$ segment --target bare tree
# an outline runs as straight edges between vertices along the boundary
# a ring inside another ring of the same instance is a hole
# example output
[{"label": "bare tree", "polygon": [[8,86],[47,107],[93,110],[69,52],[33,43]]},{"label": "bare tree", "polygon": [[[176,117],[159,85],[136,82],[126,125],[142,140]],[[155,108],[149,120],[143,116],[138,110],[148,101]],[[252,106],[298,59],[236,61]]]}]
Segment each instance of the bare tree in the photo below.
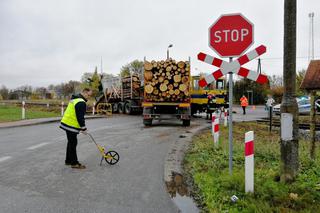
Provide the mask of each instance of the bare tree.
[{"label": "bare tree", "polygon": [[3,85],[2,86],[0,90],[0,94],[4,100],[7,100],[9,97],[9,91],[7,87]]}]

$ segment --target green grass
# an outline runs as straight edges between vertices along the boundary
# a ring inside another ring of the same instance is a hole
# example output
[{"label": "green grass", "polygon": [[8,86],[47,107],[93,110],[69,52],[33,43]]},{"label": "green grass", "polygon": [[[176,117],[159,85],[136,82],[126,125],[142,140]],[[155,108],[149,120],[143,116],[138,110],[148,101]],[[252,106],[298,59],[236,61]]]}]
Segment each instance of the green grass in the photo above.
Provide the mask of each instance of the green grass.
[{"label": "green grass", "polygon": [[[0,105],[0,122],[5,122],[21,120],[21,118],[22,114],[21,107],[12,106]],[[58,112],[50,111],[47,112],[45,108],[34,107],[32,108],[26,108],[26,110],[25,115],[26,119],[42,118],[51,117],[56,117],[61,115]]]},{"label": "green grass", "polygon": [[[313,163],[308,156],[309,147],[307,141],[300,141],[299,149],[300,161],[300,167],[299,174],[295,182],[290,184],[284,184],[278,181],[279,173],[280,146],[279,143],[279,132],[275,131],[270,134],[267,130],[266,126],[254,123],[247,123],[243,122],[234,124],[233,161],[233,175],[229,176],[228,159],[228,142],[227,138],[228,134],[227,129],[222,127],[220,130],[220,143],[218,148],[214,148],[212,136],[210,131],[205,131],[201,134],[194,137],[192,145],[185,157],[184,164],[184,169],[188,177],[192,179],[193,184],[194,196],[200,206],[203,206],[203,211],[214,212],[320,212],[320,151],[317,147],[317,160]],[[244,133],[251,130],[255,131],[255,190],[254,194],[245,194],[244,189]],[[236,195],[239,199],[237,203],[232,203],[230,199],[231,195]]]}]

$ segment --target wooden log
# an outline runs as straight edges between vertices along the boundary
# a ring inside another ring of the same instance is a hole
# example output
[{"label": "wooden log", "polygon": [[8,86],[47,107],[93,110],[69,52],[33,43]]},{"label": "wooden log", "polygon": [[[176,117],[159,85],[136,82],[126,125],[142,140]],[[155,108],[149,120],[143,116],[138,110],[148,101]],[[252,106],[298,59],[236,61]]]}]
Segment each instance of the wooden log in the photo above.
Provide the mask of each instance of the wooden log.
[{"label": "wooden log", "polygon": [[160,91],[164,92],[167,91],[167,85],[163,83],[160,85]]},{"label": "wooden log", "polygon": [[145,86],[145,89],[146,93],[151,94],[153,91],[153,86],[149,84]]},{"label": "wooden log", "polygon": [[166,67],[166,71],[169,72],[172,70],[172,66],[171,65]]},{"label": "wooden log", "polygon": [[173,85],[175,86],[173,87],[178,87],[179,85],[180,84],[175,82]]},{"label": "wooden log", "polygon": [[158,64],[157,62],[156,62],[152,64],[153,66],[153,68],[157,68]]},{"label": "wooden log", "polygon": [[188,76],[184,76],[183,78],[182,76],[182,83],[187,84],[189,80]]},{"label": "wooden log", "polygon": [[179,90],[183,92],[187,89],[187,85],[183,84],[180,84],[179,86]]},{"label": "wooden log", "polygon": [[153,94],[157,96],[159,94],[159,90],[158,89],[154,89]]},{"label": "wooden log", "polygon": [[181,61],[178,62],[178,67],[182,69],[183,68],[185,67],[185,62]]},{"label": "wooden log", "polygon": [[169,90],[173,90],[174,86],[171,84],[169,84],[168,87]]},{"label": "wooden log", "polygon": [[174,82],[178,83],[181,82],[181,75],[175,75],[174,78]]},{"label": "wooden log", "polygon": [[158,81],[161,83],[166,79],[162,76],[160,76]]},{"label": "wooden log", "polygon": [[152,65],[153,64],[147,61],[144,63],[144,69],[147,71],[151,71],[153,67]]},{"label": "wooden log", "polygon": [[164,80],[164,84],[168,85],[169,84],[169,80],[165,79],[167,80]]},{"label": "wooden log", "polygon": [[153,76],[152,72],[150,71],[145,71],[144,73],[144,77],[146,81],[148,81],[152,80]]},{"label": "wooden log", "polygon": [[179,89],[175,89],[175,93],[174,93],[177,97],[180,93],[180,90]]}]

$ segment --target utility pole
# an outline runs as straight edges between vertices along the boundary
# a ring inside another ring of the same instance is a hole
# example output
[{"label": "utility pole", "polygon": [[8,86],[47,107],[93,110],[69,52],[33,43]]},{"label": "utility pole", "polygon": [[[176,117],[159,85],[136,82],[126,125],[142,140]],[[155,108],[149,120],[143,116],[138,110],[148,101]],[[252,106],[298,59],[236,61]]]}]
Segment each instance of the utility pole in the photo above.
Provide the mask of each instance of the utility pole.
[{"label": "utility pole", "polygon": [[[311,112],[310,113],[310,133],[311,139],[310,154],[310,158],[313,160],[315,160],[315,151],[316,143],[315,145],[316,137],[315,125],[316,121],[315,102],[316,90],[311,90],[310,93]],[[313,22],[314,16],[314,12],[312,12],[308,14],[308,15],[310,19],[310,23],[309,40],[309,51],[308,56],[309,62],[310,64],[310,60],[314,60],[314,27]]]},{"label": "utility pole", "polygon": [[314,58],[314,27],[313,23],[314,17],[314,12],[312,12],[308,14],[309,18],[310,18],[309,33],[309,44],[308,57],[308,61],[313,60]]},{"label": "utility pole", "polygon": [[101,59],[100,68],[101,74],[103,74],[103,65],[102,56]]},{"label": "utility pole", "polygon": [[298,150],[299,146],[298,135],[298,107],[296,99],[296,22],[297,4],[297,0],[284,0],[284,45],[283,70],[284,92],[281,105],[281,132],[280,151],[281,155],[280,172],[280,180],[283,182],[290,182],[294,180],[298,172],[299,164],[299,159]]}]

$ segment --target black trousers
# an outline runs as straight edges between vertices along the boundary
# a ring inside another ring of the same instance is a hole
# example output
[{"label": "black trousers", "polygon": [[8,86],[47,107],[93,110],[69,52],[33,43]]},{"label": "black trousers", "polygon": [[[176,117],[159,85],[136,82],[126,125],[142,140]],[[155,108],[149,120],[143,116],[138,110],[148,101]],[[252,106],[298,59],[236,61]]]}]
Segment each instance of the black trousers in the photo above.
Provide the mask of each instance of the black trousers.
[{"label": "black trousers", "polygon": [[243,114],[246,114],[246,106],[242,106],[243,110]]},{"label": "black trousers", "polygon": [[77,133],[72,132],[70,131],[66,131],[68,143],[67,142],[66,157],[65,163],[68,164],[74,165],[80,163],[78,162],[77,153],[77,149],[76,151],[77,143]]}]

